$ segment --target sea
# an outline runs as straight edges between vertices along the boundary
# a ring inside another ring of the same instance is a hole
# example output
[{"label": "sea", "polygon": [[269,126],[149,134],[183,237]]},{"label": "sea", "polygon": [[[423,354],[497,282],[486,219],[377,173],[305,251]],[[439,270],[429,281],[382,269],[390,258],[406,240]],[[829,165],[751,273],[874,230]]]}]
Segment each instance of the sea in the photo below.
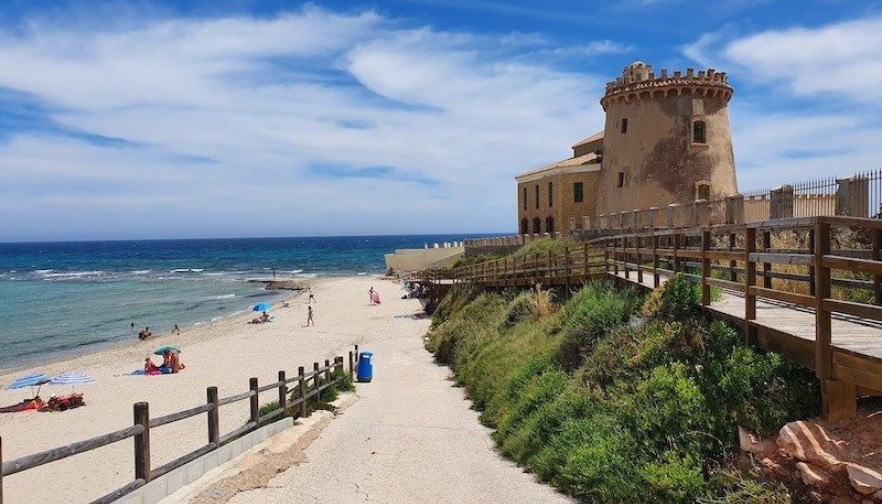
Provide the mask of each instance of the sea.
[{"label": "sea", "polygon": [[0,369],[15,368],[91,352],[137,338],[137,332],[147,326],[155,334],[167,334],[175,323],[183,327],[204,324],[246,312],[259,302],[278,302],[292,292],[265,290],[265,284],[253,280],[282,279],[310,279],[321,277],[370,275],[379,277],[385,273],[384,255],[398,248],[417,248],[489,235],[462,234],[458,235],[433,235],[162,240],[16,243],[0,243],[0,346],[3,350]]}]

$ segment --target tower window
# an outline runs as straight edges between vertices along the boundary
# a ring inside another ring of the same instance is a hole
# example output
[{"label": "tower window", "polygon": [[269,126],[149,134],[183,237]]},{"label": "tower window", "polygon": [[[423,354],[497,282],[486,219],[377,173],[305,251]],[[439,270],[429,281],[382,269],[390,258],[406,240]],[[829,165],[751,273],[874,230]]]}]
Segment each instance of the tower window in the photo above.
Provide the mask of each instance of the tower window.
[{"label": "tower window", "polygon": [[548,195],[549,207],[553,207],[553,183],[549,181],[548,186]]},{"label": "tower window", "polygon": [[621,132],[622,134],[627,133],[628,127],[628,119],[624,117],[621,121]]},{"label": "tower window", "polygon": [[546,220],[546,233],[553,233],[555,232],[554,219],[553,217],[547,217]]},{"label": "tower window", "polygon": [[583,188],[583,182],[575,182],[573,186],[573,199],[574,203],[579,203],[583,202],[584,197]]},{"label": "tower window", "polygon": [[618,172],[617,181],[617,188],[621,188],[625,186],[625,173],[623,172]]},{"label": "tower window", "polygon": [[522,197],[523,201],[522,202],[522,206],[523,210],[527,210],[527,190],[525,186],[523,189],[522,187]]},{"label": "tower window", "polygon": [[701,182],[696,185],[696,200],[710,200],[710,184]]},{"label": "tower window", "polygon": [[535,217],[533,220],[533,233],[538,235],[541,231],[540,226],[541,228],[541,221],[539,217]]},{"label": "tower window", "polygon": [[692,130],[693,143],[706,143],[706,123],[703,121],[694,121]]},{"label": "tower window", "polygon": [[538,209],[540,208],[539,201],[539,187],[537,184],[535,187],[535,208]]},{"label": "tower window", "polygon": [[528,219],[525,218],[521,220],[521,234],[528,234],[529,232],[529,223]]}]

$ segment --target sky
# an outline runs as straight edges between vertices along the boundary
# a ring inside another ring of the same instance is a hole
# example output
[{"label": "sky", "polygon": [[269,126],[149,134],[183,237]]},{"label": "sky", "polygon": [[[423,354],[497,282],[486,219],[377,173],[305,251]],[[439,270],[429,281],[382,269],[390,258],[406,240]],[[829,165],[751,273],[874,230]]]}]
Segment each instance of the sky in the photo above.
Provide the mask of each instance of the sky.
[{"label": "sky", "polygon": [[0,14],[0,241],[9,241],[516,232],[516,188],[513,175],[571,156],[571,144],[603,129],[602,88],[636,58],[657,69],[713,68],[727,72],[735,93],[729,107],[739,187],[743,191],[882,167],[882,1],[656,0],[587,1],[407,0],[348,1],[166,0],[2,0]]}]

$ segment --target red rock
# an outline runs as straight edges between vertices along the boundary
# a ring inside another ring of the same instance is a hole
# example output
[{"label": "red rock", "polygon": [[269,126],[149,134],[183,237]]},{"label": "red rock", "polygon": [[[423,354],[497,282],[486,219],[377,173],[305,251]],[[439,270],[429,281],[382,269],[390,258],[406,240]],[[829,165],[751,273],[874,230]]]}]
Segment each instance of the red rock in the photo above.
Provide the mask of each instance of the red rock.
[{"label": "red rock", "polygon": [[819,486],[828,484],[830,480],[828,473],[822,469],[816,466],[803,462],[798,462],[795,467],[799,470],[800,476],[804,484],[811,486]]},{"label": "red rock", "polygon": [[843,470],[845,465],[841,460],[840,449],[838,444],[829,438],[825,430],[818,424],[807,421],[797,421],[786,424],[781,430],[777,439],[777,446],[800,461],[807,462],[826,470],[836,472]]},{"label": "red rock", "polygon": [[770,440],[763,440],[758,435],[739,426],[738,428],[739,440],[741,450],[747,452],[759,455],[760,456],[765,457],[774,453],[777,449],[776,443]]},{"label": "red rock", "polygon": [[847,470],[850,483],[855,490],[864,495],[872,494],[882,489],[882,474],[872,469],[856,464],[851,463],[847,465]]}]

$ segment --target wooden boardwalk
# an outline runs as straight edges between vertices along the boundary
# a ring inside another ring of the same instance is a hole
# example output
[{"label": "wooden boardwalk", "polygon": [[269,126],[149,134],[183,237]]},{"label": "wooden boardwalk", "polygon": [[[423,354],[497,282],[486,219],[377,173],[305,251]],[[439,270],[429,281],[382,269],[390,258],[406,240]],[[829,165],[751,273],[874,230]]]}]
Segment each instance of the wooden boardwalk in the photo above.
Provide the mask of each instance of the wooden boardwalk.
[{"label": "wooden boardwalk", "polygon": [[[682,273],[701,286],[703,309],[712,317],[728,320],[742,327],[746,342],[780,354],[790,360],[815,371],[821,386],[824,415],[832,420],[855,416],[858,395],[882,395],[882,221],[875,219],[821,216],[735,225],[666,229],[629,229],[618,235],[599,238],[561,253],[543,252],[493,260],[454,270],[424,272],[419,278],[433,290],[436,302],[451,285],[466,283],[486,288],[575,287],[590,279],[610,277],[651,289],[676,273]],[[711,287],[722,289],[718,300],[712,301]]]}]

